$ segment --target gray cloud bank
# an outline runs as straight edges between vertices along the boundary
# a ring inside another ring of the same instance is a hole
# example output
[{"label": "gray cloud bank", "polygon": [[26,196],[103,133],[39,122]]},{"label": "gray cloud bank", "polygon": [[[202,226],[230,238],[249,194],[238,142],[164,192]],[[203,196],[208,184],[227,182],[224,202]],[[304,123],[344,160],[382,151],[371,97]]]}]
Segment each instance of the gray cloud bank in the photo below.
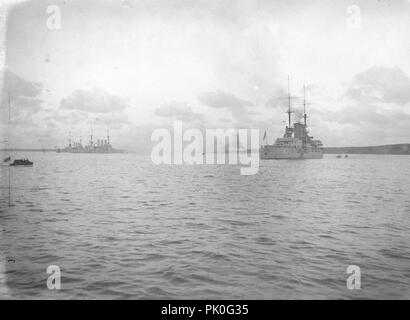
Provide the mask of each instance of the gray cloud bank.
[{"label": "gray cloud bank", "polygon": [[252,121],[251,115],[252,113],[249,109],[249,107],[253,107],[255,105],[253,103],[247,100],[240,98],[236,97],[234,94],[221,91],[222,90],[218,90],[214,92],[205,92],[198,95],[198,100],[203,104],[211,108],[231,110],[232,116],[236,126],[247,126],[251,125]]},{"label": "gray cloud bank", "polygon": [[189,107],[186,103],[178,102],[173,102],[165,103],[155,110],[155,115],[165,118],[173,118],[182,121],[191,122],[195,121],[202,122],[204,121],[204,117],[202,114],[194,112],[191,107]]},{"label": "gray cloud bank", "polygon": [[127,107],[125,101],[121,98],[110,94],[98,88],[94,88],[90,90],[75,90],[71,95],[66,98],[61,100],[60,105],[61,109],[67,109],[83,111],[93,113],[103,113],[118,112],[123,110]]},{"label": "gray cloud bank", "polygon": [[347,96],[351,98],[362,102],[365,101],[375,101],[387,103],[395,103],[399,105],[403,105],[410,102],[410,78],[398,67],[391,68],[379,66],[374,67],[369,69],[356,75],[352,83],[347,92]]},{"label": "gray cloud bank", "polygon": [[203,93],[198,96],[199,101],[208,106],[212,108],[225,108],[229,109],[233,111],[243,111],[247,107],[253,106],[253,103],[243,99],[236,97],[235,95],[218,90],[219,91],[213,92],[207,92]]},{"label": "gray cloud bank", "polygon": [[11,108],[10,112],[11,122],[16,123],[29,121],[31,116],[39,112],[42,108],[43,101],[40,97],[44,86],[38,82],[29,81],[7,69],[6,69],[4,74],[1,98],[2,122],[8,122],[9,104],[9,99]]}]

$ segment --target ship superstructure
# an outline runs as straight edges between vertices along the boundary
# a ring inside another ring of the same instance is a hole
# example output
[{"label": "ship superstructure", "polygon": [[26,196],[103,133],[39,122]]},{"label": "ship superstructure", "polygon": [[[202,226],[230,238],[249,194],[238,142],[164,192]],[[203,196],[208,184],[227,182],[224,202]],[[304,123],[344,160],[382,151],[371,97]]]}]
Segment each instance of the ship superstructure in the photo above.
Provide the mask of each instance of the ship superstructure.
[{"label": "ship superstructure", "polygon": [[93,131],[91,127],[90,141],[84,145],[82,143],[82,139],[79,140],[79,142],[73,141],[71,139],[71,132],[69,135],[69,141],[68,146],[62,149],[57,149],[57,152],[80,153],[124,153],[124,150],[118,149],[113,148],[111,144],[110,139],[109,131],[107,129],[107,139],[97,139],[95,142],[93,139]]},{"label": "ship superstructure", "polygon": [[304,95],[303,104],[304,108],[303,123],[299,121],[291,125],[292,118],[291,114],[293,113],[291,106],[291,100],[289,78],[288,79],[288,124],[285,129],[285,132],[282,138],[277,138],[273,145],[266,144],[260,147],[260,159],[319,159],[323,158],[323,153],[322,142],[313,138],[309,133],[307,129],[307,117],[306,110],[305,87],[304,90]]}]

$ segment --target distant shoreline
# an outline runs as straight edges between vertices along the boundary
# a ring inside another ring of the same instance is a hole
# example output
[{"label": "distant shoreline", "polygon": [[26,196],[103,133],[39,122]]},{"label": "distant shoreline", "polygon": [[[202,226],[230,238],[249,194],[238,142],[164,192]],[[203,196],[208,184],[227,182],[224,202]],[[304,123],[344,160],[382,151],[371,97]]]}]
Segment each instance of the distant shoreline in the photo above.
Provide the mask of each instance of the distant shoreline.
[{"label": "distant shoreline", "polygon": [[410,155],[410,144],[392,144],[390,145],[369,146],[359,147],[330,147],[324,148],[324,153],[327,154],[381,154],[404,155]]},{"label": "distant shoreline", "polygon": [[[410,144],[392,144],[388,145],[371,146],[355,147],[327,147],[323,148],[325,154],[381,154],[404,155],[410,155]],[[17,151],[32,152],[56,152],[57,149],[43,148],[12,148],[8,149],[3,147],[0,151],[8,151],[13,152]]]},{"label": "distant shoreline", "polygon": [[43,149],[23,148],[13,148],[7,149],[9,148],[2,148],[4,149],[0,149],[0,151],[8,151],[12,152],[17,151],[41,152],[56,152],[56,149],[49,149],[45,148]]}]

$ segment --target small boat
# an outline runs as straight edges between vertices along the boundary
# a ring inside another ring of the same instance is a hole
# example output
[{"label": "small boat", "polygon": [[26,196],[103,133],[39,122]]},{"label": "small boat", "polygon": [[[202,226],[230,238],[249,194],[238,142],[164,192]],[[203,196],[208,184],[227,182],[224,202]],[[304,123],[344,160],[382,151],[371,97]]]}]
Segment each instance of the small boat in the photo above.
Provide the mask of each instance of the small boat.
[{"label": "small boat", "polygon": [[342,159],[342,155],[337,155],[336,158],[340,159],[341,157]]},{"label": "small boat", "polygon": [[346,154],[345,157],[346,158],[348,158],[350,156]]},{"label": "small boat", "polygon": [[11,159],[11,157],[6,157],[8,158],[3,159],[3,162],[9,162]]},{"label": "small boat", "polygon": [[33,162],[32,162],[27,159],[17,159],[13,161],[14,162],[9,165],[11,166],[33,166]]}]

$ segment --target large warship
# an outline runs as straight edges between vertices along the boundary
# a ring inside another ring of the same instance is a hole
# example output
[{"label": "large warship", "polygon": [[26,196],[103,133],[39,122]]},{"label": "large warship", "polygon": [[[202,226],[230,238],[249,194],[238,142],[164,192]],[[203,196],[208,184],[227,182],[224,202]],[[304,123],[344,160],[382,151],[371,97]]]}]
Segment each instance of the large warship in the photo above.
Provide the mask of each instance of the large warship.
[{"label": "large warship", "polygon": [[[267,144],[260,147],[260,159],[319,159],[323,158],[323,152],[322,143],[320,140],[316,140],[311,136],[307,130],[307,117],[306,110],[305,87],[304,90],[304,95],[303,104],[304,108],[303,123],[299,121],[291,125],[291,115],[293,112],[291,108],[291,99],[289,85],[289,78],[288,81],[288,124],[285,129],[285,132],[282,138],[277,138],[274,144],[271,145]],[[265,131],[264,141],[266,137],[266,133]]]},{"label": "large warship", "polygon": [[107,129],[107,139],[97,139],[97,141],[93,141],[93,133],[91,128],[90,140],[88,144],[84,145],[82,143],[82,139],[78,142],[72,142],[71,139],[71,133],[70,133],[68,146],[62,149],[59,148],[56,150],[59,154],[60,152],[71,153],[124,153],[125,151],[120,149],[116,149],[112,147],[110,140],[109,132]]}]

